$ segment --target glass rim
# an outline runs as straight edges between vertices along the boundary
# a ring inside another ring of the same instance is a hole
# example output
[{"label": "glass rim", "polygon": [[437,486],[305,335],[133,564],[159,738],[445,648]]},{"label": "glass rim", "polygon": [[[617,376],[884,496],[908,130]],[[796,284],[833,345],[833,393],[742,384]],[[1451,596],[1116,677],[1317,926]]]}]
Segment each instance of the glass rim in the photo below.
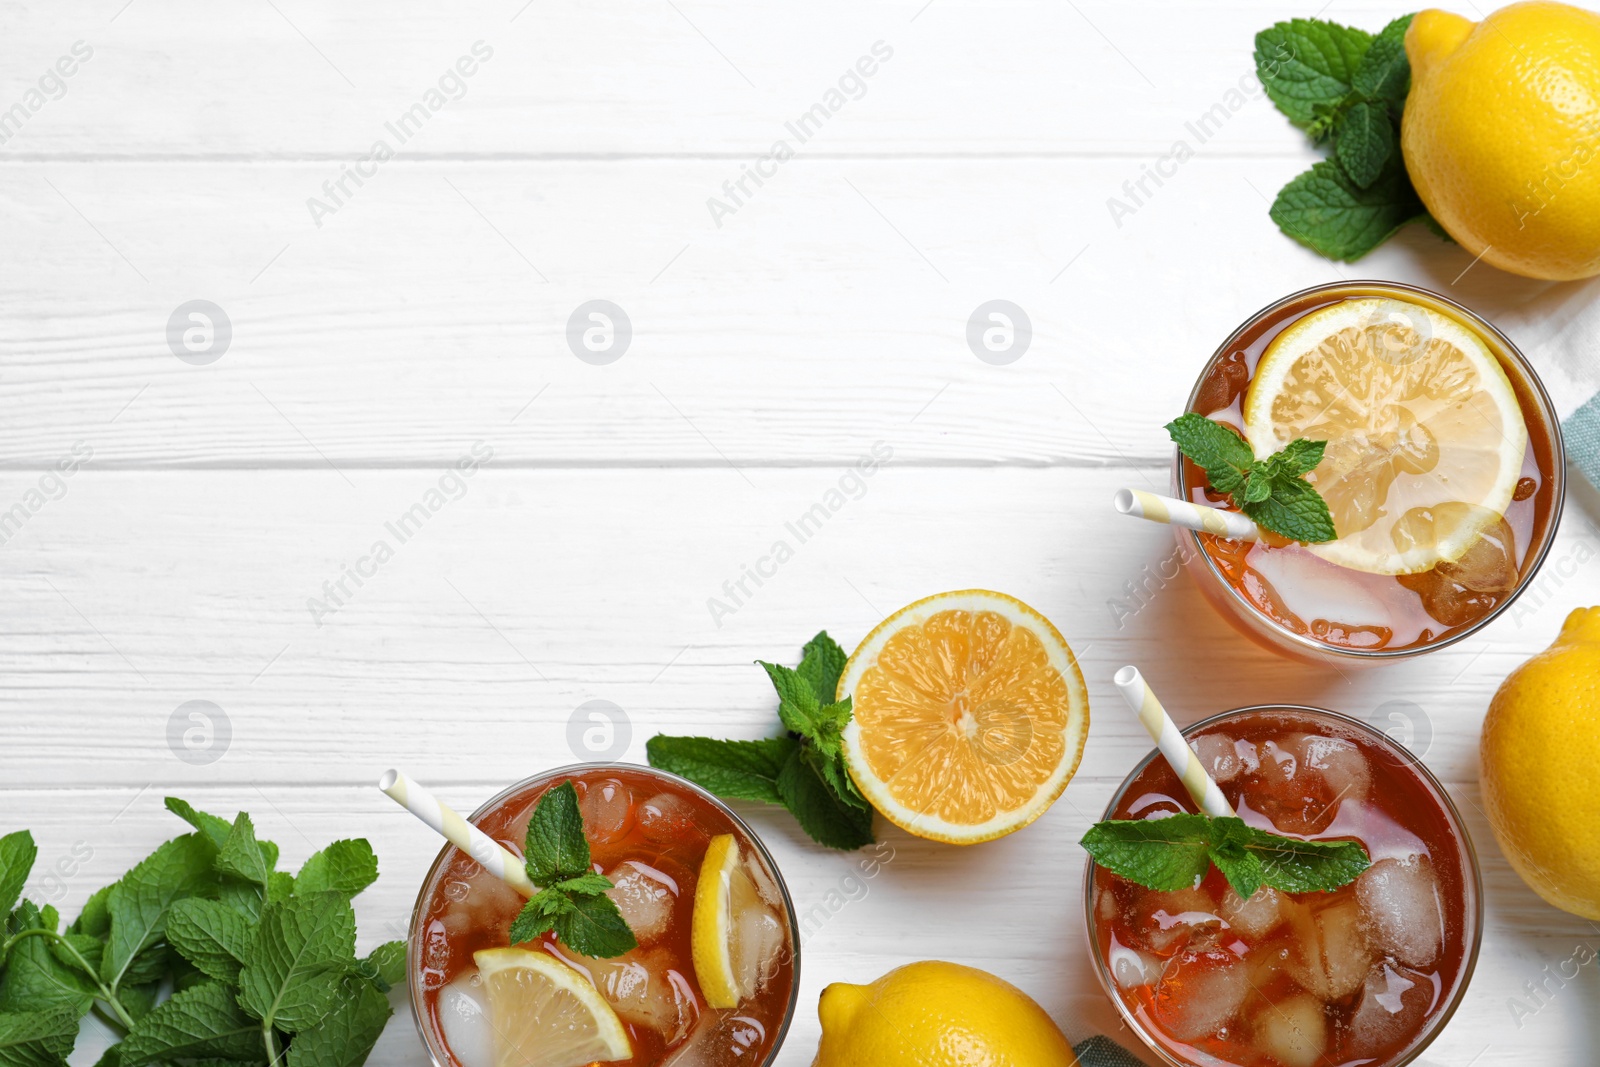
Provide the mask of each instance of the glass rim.
[{"label": "glass rim", "polygon": [[[1215,560],[1206,552],[1198,531],[1179,530],[1179,537],[1187,536],[1186,546],[1202,557],[1207,568],[1231,600],[1252,617],[1269,626],[1274,633],[1314,658],[1374,662],[1407,658],[1449,646],[1471,636],[1496,619],[1517,600],[1539,572],[1555,542],[1563,514],[1566,491],[1566,456],[1556,409],[1540,377],[1520,349],[1493,324],[1457,302],[1434,291],[1406,283],[1364,278],[1308,287],[1275,300],[1250,316],[1229,334],[1207,360],[1186,402],[1185,411],[1192,411],[1208,373],[1244,333],[1288,303],[1333,290],[1391,290],[1423,296],[1447,306],[1469,326],[1495,340],[1528,386],[1550,432],[1553,494],[1551,518],[1541,544],[1530,546],[1529,563],[1512,592],[1486,614],[1446,636],[1407,648],[1363,649],[1334,646],[1294,631],[1267,615],[1228,581]],[[1188,499],[1181,453],[1174,446],[1173,477],[1179,499]]]},{"label": "glass rim", "polygon": [[[558,766],[515,782],[480,804],[466,819],[474,823],[514,795],[534,785],[551,779],[613,768],[656,777],[707,802],[722,812],[757,852],[780,892],[789,929],[789,952],[792,965],[792,980],[788,1000],[767,1057],[751,1067],[771,1067],[787,1036],[798,1007],[801,972],[800,929],[792,897],[781,870],[758,835],[725,801],[684,777],[648,765],[617,761],[595,761]],[[425,1025],[426,1005],[417,979],[419,969],[417,927],[429,898],[428,890],[455,845],[446,842],[430,865],[420,885],[407,930],[406,979],[414,1024],[433,1067],[456,1067],[459,1061],[441,1058]]]},{"label": "glass rim", "polygon": [[[1456,986],[1448,1001],[1397,1059],[1381,1063],[1374,1061],[1368,1067],[1403,1067],[1414,1062],[1441,1033],[1463,1001],[1479,956],[1485,915],[1483,878],[1476,850],[1464,820],[1449,793],[1426,765],[1403,745],[1369,723],[1348,714],[1314,706],[1291,704],[1256,704],[1215,713],[1179,729],[1186,740],[1199,731],[1243,716],[1279,712],[1329,720],[1364,736],[1411,767],[1439,802],[1451,823],[1467,868],[1463,886],[1468,897],[1469,922],[1463,925],[1463,936],[1469,938]],[[1177,1058],[1149,1034],[1144,1023],[1134,1016],[1120,995],[1099,945],[1095,921],[1094,874],[1097,866],[1091,857],[1085,856],[1083,894],[1087,944],[1098,981],[1123,1022],[1164,1063],[1174,1067],[1197,1067],[1192,1063]],[[1154,748],[1137,763],[1114,792],[1100,819],[1110,819],[1135,779],[1161,754]]]}]

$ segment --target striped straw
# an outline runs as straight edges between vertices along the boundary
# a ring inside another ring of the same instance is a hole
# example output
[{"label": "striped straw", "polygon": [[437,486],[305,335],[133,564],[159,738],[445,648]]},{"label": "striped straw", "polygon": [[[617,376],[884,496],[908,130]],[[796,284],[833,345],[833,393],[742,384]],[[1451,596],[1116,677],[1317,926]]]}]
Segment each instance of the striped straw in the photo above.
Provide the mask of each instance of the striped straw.
[{"label": "striped straw", "polygon": [[1135,712],[1163,755],[1202,810],[1210,816],[1232,816],[1236,814],[1216,783],[1205,770],[1195,752],[1186,742],[1178,728],[1135,667],[1125,666],[1114,675],[1114,683]]},{"label": "striped straw", "polygon": [[1258,526],[1242,513],[1226,511],[1136,489],[1122,488],[1113,497],[1113,505],[1120,513],[1133,515],[1153,521],[1208,533],[1234,540],[1253,542],[1258,539]]},{"label": "striped straw", "polygon": [[427,790],[399,771],[390,768],[377,783],[381,790],[501,880],[527,897],[531,897],[538,891],[528,878],[522,860],[471,824]]}]

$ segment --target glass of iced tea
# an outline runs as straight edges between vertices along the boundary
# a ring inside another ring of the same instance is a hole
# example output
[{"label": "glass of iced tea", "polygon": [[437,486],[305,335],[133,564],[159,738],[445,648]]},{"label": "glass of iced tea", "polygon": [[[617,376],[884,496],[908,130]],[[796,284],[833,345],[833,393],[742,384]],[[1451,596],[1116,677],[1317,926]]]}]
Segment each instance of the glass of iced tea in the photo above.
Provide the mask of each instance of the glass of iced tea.
[{"label": "glass of iced tea", "polygon": [[[1555,537],[1564,495],[1565,462],[1555,409],[1527,360],[1493,326],[1459,305],[1423,289],[1387,282],[1350,282],[1312,288],[1286,297],[1253,316],[1221,345],[1200,376],[1186,408],[1238,430],[1260,460],[1297,438],[1328,441],[1322,461],[1306,478],[1326,500],[1339,537],[1325,544],[1299,544],[1268,534],[1250,543],[1176,528],[1182,559],[1211,603],[1246,635],[1273,650],[1312,661],[1371,662],[1416,654],[1462,639],[1504,611],[1535,574]],[[1229,499],[1211,488],[1203,469],[1179,454],[1172,470],[1175,497],[1231,510]]]},{"label": "glass of iced tea", "polygon": [[[698,786],[670,773],[636,765],[590,764],[554,769],[513,785],[481,806],[468,821],[521,857],[529,819],[543,794],[566,781],[574,783],[594,869],[612,881],[611,896],[639,944],[618,958],[581,957],[548,933],[520,947],[547,954],[577,973],[608,1003],[625,1030],[632,1057],[600,1061],[640,1067],[762,1067],[774,1061],[795,1010],[799,976],[799,945],[792,903],[778,869],[756,835],[725,804]],[[552,996],[520,1018],[497,1018],[474,956],[482,950],[503,949],[525,899],[451,844],[436,858],[421,887],[411,922],[408,958],[410,993],[416,1020],[434,1067],[574,1067],[558,1049],[571,997]],[[698,884],[709,850],[728,859],[717,867],[724,885],[727,961],[739,1000],[735,1007],[711,1007],[697,975],[693,939]]]},{"label": "glass of iced tea", "polygon": [[[1089,942],[1098,976],[1128,1025],[1165,1063],[1187,1067],[1309,1067],[1339,1064],[1391,1067],[1412,1062],[1448,1021],[1464,994],[1479,951],[1483,911],[1481,881],[1472,842],[1448,795],[1432,775],[1398,743],[1356,719],[1308,706],[1263,706],[1224,712],[1182,731],[1241,818],[1260,830],[1311,840],[1354,839],[1366,847],[1372,865],[1354,881],[1332,892],[1289,894],[1265,887],[1243,901],[1214,867],[1195,887],[1165,893],[1148,889],[1089,862],[1085,895]],[[1196,808],[1167,762],[1153,752],[1127,778],[1106,809],[1106,819],[1155,819]]]}]

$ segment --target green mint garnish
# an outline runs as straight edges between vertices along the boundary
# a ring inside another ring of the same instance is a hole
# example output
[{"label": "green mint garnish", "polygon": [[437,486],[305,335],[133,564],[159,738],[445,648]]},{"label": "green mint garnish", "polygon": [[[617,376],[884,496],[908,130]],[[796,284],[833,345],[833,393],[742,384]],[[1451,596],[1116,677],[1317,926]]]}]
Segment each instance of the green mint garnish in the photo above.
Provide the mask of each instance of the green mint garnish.
[{"label": "green mint garnish", "polygon": [[614,902],[604,894],[614,883],[592,870],[590,848],[585,834],[576,789],[570,780],[550,789],[541,797],[530,820],[525,838],[525,865],[529,878],[542,889],[525,904],[510,928],[510,943],[519,944],[553,930],[562,943],[581,955],[607,958],[619,956],[637,947],[637,941]]},{"label": "green mint garnish", "polygon": [[1193,888],[1214,864],[1241,898],[1250,899],[1263,884],[1290,893],[1332,891],[1356,879],[1371,863],[1365,847],[1354,841],[1309,841],[1277,835],[1253,828],[1238,818],[1184,813],[1158,819],[1101,821],[1090,828],[1080,842],[1098,864],[1131,881],[1159,891]]},{"label": "green mint garnish", "polygon": [[1318,163],[1282,188],[1269,212],[1283,232],[1329,258],[1347,261],[1359,259],[1410,221],[1431,222],[1406,173],[1399,147],[1399,124],[1410,85],[1410,71],[1403,40],[1412,15],[1394,19],[1378,35],[1319,19],[1296,19],[1278,23],[1255,36],[1257,73],[1270,100],[1317,144],[1332,139],[1333,158]]},{"label": "green mint garnish", "polygon": [[827,847],[851,851],[873,842],[871,807],[860,794],[848,772],[843,755],[842,732],[851,719],[851,700],[832,701],[847,655],[824,630],[804,646],[800,663],[793,669],[760,660],[779,697],[778,716],[786,732],[781,736],[755,741],[656,735],[646,745],[650,765],[681,775],[724,798],[766,802],[785,806],[814,840]]},{"label": "green mint garnish", "polygon": [[1308,543],[1333,541],[1338,536],[1325,501],[1303,477],[1321,462],[1327,442],[1298,439],[1264,460],[1256,460],[1250,446],[1230,428],[1192,411],[1166,425],[1169,435],[1182,453],[1204,469],[1213,489],[1228,495],[1241,511],[1260,526],[1292,540]]},{"label": "green mint garnish", "polygon": [[361,1067],[392,1012],[384,992],[404,975],[405,943],[390,941],[362,960],[355,956],[356,925],[350,898],[377,879],[376,858],[364,840],[339,841],[310,857],[297,875],[277,869],[279,848],[258,837],[247,813],[229,820],[197,810],[184,801],[168,797],[166,807],[196,829],[161,845],[113,884],[91,895],[77,921],[63,928],[56,909],[20,898],[38,853],[26,830],[0,837],[0,1045],[2,1062],[20,1067],[64,1067],[83,1017],[92,1009],[117,1030],[117,1041],[100,1061],[110,1067],[232,1061],[305,1067]]}]

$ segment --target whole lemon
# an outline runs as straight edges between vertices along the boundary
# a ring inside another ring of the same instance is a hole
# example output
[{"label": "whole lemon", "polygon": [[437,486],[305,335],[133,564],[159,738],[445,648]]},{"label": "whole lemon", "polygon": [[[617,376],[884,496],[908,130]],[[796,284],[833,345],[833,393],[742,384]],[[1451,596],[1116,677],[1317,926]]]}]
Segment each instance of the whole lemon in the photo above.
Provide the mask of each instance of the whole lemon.
[{"label": "whole lemon", "polygon": [[823,1034],[813,1067],[1078,1067],[1075,1052],[1045,1010],[1019,989],[984,971],[948,962],[924,961],[897,968],[868,985],[833,983],[824,990],[818,1007]]},{"label": "whole lemon", "polygon": [[1600,15],[1560,3],[1536,0],[1504,7],[1477,24],[1445,11],[1425,10],[1415,16],[1404,37],[1413,80],[1403,113],[1401,142],[1405,163],[1413,184],[1430,213],[1465,249],[1500,269],[1535,278],[1565,280],[1600,274]]},{"label": "whole lemon", "polygon": [[1600,758],[1600,606],[1572,611],[1552,646],[1514,670],[1494,696],[1483,725],[1480,749],[1482,790],[1489,821],[1503,852],[1522,879],[1550,904],[1589,919],[1600,919]]}]

